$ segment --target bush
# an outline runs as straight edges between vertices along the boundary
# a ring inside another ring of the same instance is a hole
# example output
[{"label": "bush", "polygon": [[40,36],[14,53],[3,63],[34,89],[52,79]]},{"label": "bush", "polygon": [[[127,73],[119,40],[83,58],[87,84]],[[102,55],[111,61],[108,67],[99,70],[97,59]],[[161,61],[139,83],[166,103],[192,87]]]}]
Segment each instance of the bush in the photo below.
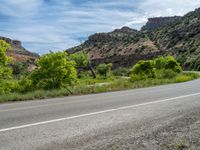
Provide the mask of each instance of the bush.
[{"label": "bush", "polygon": [[134,65],[132,70],[131,71],[131,76],[130,74],[131,80],[142,80],[148,78],[155,78],[155,77],[159,79],[170,79],[175,77],[178,73],[182,72],[182,69],[179,63],[171,56],[166,56],[168,57],[159,57],[155,59],[146,61],[140,61],[135,65]]},{"label": "bush", "polygon": [[18,83],[18,92],[23,93],[31,91],[33,91],[34,87],[33,89],[33,85],[32,80],[25,78],[21,79]]},{"label": "bush", "polygon": [[116,76],[129,76],[129,72],[130,72],[128,68],[120,67],[119,68],[113,71],[113,74]]},{"label": "bush", "polygon": [[111,73],[112,63],[108,63],[110,64],[100,64],[100,65],[96,67],[97,73],[102,76],[106,77],[110,74],[108,73]]},{"label": "bush", "polygon": [[8,94],[13,92],[17,90],[18,89],[18,85],[16,81],[12,80],[8,81],[10,80],[0,80],[0,84],[1,82],[0,87],[0,95]]},{"label": "bush", "polygon": [[155,69],[159,70],[162,69],[170,69],[177,73],[183,72],[182,71],[182,69],[180,65],[173,56],[168,56],[166,57],[159,57],[155,59],[154,60],[155,65]]},{"label": "bush", "polygon": [[133,81],[136,77],[136,80],[147,78],[154,78],[155,76],[154,66],[152,61],[140,61],[135,65],[134,65],[132,70],[131,71],[130,76],[132,79]]},{"label": "bush", "polygon": [[163,78],[169,79],[174,78],[177,74],[177,73],[170,69],[159,69],[161,70],[156,70],[156,78],[161,79],[165,79]]},{"label": "bush", "polygon": [[76,67],[79,68],[88,66],[89,62],[89,57],[88,56],[85,52],[81,51],[73,54],[72,54],[69,56],[71,60],[72,60],[76,63]]},{"label": "bush", "polygon": [[43,56],[37,61],[38,69],[34,71],[32,75],[30,76],[33,81],[34,86],[40,89],[54,89],[61,88],[66,86],[71,85],[77,80],[77,72],[75,66],[75,62],[70,60],[66,52],[61,52],[53,53],[55,52],[50,52],[50,53]]}]

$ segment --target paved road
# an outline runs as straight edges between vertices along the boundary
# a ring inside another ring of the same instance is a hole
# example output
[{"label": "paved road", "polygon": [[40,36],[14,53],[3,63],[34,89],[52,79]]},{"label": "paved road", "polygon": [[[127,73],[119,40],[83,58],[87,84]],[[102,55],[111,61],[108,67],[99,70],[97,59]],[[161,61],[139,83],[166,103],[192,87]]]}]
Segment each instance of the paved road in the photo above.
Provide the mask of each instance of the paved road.
[{"label": "paved road", "polygon": [[41,101],[36,101],[20,102],[0,105],[0,149],[11,150],[18,149],[22,150],[33,149],[88,149],[90,145],[102,143],[102,145],[105,141],[117,139],[113,136],[109,136],[116,132],[116,129],[123,128],[130,123],[134,127],[140,123],[144,124],[150,121],[154,121],[156,125],[156,120],[164,118],[169,119],[175,117],[180,114],[186,113],[200,108],[200,79],[189,82],[141,89],[89,95],[50,99]]}]

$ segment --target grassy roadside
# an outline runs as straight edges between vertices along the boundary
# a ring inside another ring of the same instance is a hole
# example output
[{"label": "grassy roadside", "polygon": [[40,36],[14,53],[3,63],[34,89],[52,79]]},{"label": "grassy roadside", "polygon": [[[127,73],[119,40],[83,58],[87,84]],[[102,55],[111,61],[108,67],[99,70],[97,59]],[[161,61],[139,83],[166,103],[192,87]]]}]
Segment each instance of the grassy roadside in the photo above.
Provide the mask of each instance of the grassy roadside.
[{"label": "grassy roadside", "polygon": [[[73,95],[80,95],[97,93],[115,91],[131,89],[147,87],[159,85],[161,85],[173,83],[177,83],[184,82],[192,80],[199,78],[199,74],[194,72],[185,72],[180,74],[173,78],[167,79],[149,79],[138,81],[131,82],[130,79],[122,78],[113,79],[113,81],[108,84],[103,85],[99,86],[98,84],[92,85],[94,86],[89,86],[85,83],[81,82],[77,85],[73,87],[69,87],[69,89],[60,89],[47,91],[43,90],[39,90],[22,94],[20,93],[13,93],[8,95],[4,95],[0,96],[0,103],[8,102],[21,101],[27,100],[42,99],[49,98],[66,96]],[[97,83],[100,83],[99,79]],[[102,80],[103,83],[106,80]]]}]

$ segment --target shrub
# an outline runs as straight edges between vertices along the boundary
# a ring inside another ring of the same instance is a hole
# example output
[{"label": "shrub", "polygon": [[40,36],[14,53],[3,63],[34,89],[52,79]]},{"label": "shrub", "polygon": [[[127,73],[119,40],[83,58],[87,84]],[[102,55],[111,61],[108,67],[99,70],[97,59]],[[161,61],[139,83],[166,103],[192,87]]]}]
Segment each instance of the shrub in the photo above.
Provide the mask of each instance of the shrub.
[{"label": "shrub", "polygon": [[130,71],[129,70],[128,68],[120,67],[119,68],[113,71],[113,74],[116,76],[128,76]]},{"label": "shrub", "polygon": [[13,78],[12,77],[12,69],[8,67],[8,64],[11,62],[12,58],[7,56],[6,53],[7,50],[10,49],[10,45],[4,41],[2,40],[0,40],[0,80],[3,79]]},{"label": "shrub", "polygon": [[107,77],[110,72],[111,74],[112,63],[108,63],[110,64],[100,64],[100,65],[96,67],[97,73],[102,76]]},{"label": "shrub", "polygon": [[18,89],[18,85],[16,81],[12,80],[0,80],[0,84],[1,82],[0,87],[0,95],[8,94],[17,90],[15,89]]},{"label": "shrub", "polygon": [[75,68],[75,62],[70,60],[69,59],[66,52],[61,52],[53,53],[55,52],[50,52],[50,53],[43,56],[37,61],[38,69],[34,71],[34,72],[31,76],[33,83],[37,88],[48,89],[55,89],[67,86],[67,85],[71,85],[76,81],[77,77],[77,72]]},{"label": "shrub", "polygon": [[177,74],[177,73],[170,69],[159,69],[161,70],[156,70],[156,78],[161,79],[165,79],[163,78],[169,79],[174,78]]},{"label": "shrub", "polygon": [[69,56],[71,60],[73,60],[76,64],[76,66],[77,68],[84,67],[88,66],[89,62],[89,58],[87,54],[82,51],[72,54]]},{"label": "shrub", "polygon": [[18,83],[18,92],[23,93],[31,91],[34,89],[33,86],[32,80],[31,80],[27,78],[25,78],[21,79]]},{"label": "shrub", "polygon": [[155,77],[155,73],[154,68],[153,61],[140,61],[135,65],[134,65],[132,70],[131,71],[130,76],[133,80],[134,77],[137,77],[137,79],[141,78],[142,79],[147,77],[148,78],[153,78]]},{"label": "shrub", "polygon": [[15,62],[11,64],[12,70],[13,68],[13,74],[16,75],[24,75],[28,73],[28,65],[25,63],[19,62]]},{"label": "shrub", "polygon": [[182,71],[182,69],[180,65],[173,56],[168,56],[166,57],[159,57],[155,59],[154,58],[155,65],[155,69],[159,70],[160,69],[170,69],[177,73],[183,72]]},{"label": "shrub", "polygon": [[176,82],[184,82],[189,81],[193,79],[191,76],[184,75],[180,75],[175,78]]}]

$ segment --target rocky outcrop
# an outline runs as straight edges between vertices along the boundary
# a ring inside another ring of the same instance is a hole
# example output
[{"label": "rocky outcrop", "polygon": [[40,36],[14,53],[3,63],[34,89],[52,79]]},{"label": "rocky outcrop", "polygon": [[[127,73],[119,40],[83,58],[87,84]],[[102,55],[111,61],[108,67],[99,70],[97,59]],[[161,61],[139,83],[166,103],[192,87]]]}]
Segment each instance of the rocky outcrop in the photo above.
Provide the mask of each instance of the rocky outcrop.
[{"label": "rocky outcrop", "polygon": [[7,51],[7,55],[12,57],[13,59],[14,57],[14,62],[12,66],[15,66],[15,62],[20,62],[26,65],[27,66],[27,70],[30,71],[34,70],[36,68],[35,61],[35,60],[39,58],[39,55],[35,53],[33,53],[25,49],[22,45],[21,41],[15,40],[9,39],[11,38],[4,37],[0,37],[0,40],[3,40],[10,44],[11,48],[11,49]]},{"label": "rocky outcrop", "polygon": [[145,23],[147,24],[143,26],[141,30],[143,31],[148,30],[148,31],[151,30],[155,30],[169,24],[169,23],[173,22],[181,17],[177,16],[173,16],[175,17],[161,17],[149,18],[147,23]]},{"label": "rocky outcrop", "polygon": [[39,55],[35,53],[30,52],[23,47],[22,48],[22,44],[21,41],[16,40],[12,40],[12,39],[5,37],[1,37],[0,35],[0,40],[3,40],[10,44],[12,49],[7,51],[9,52],[7,53],[12,53],[20,55],[25,55],[31,57],[37,57],[35,58],[39,57]]}]

